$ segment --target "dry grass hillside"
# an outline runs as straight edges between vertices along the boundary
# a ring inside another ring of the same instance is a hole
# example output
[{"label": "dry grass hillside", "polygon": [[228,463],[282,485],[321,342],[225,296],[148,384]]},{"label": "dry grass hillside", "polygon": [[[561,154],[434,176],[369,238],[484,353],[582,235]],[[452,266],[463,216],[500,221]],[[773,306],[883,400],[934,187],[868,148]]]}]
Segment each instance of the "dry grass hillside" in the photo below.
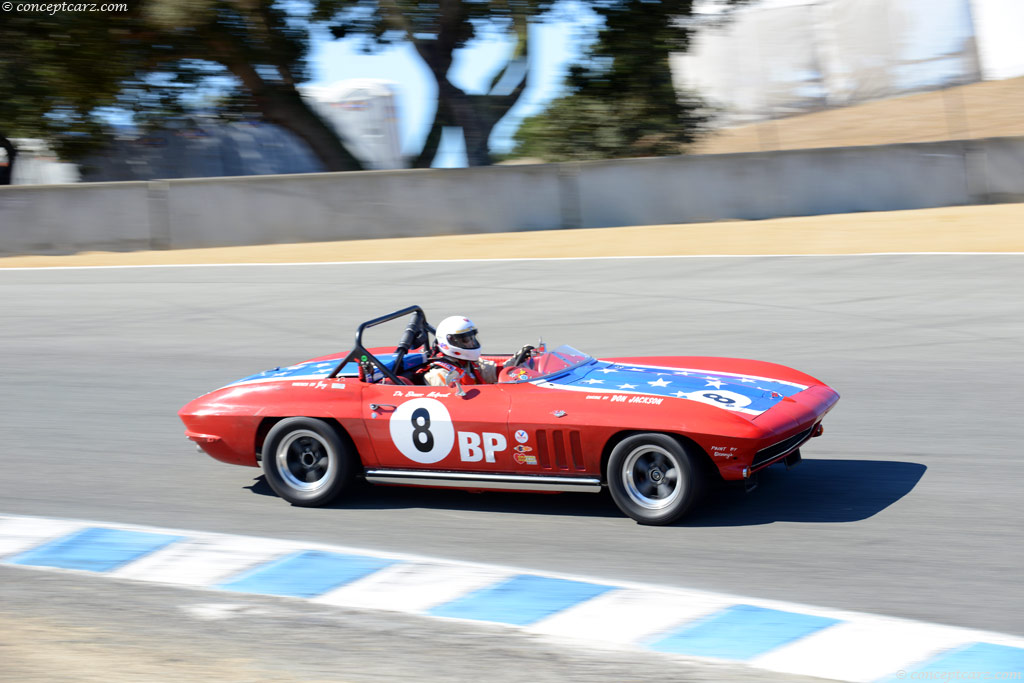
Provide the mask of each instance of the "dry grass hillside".
[{"label": "dry grass hillside", "polygon": [[871,102],[855,106],[806,114],[723,130],[709,137],[691,149],[691,153],[710,154],[824,147],[870,145],[1024,135],[1024,77],[998,81],[981,82],[932,92]]}]

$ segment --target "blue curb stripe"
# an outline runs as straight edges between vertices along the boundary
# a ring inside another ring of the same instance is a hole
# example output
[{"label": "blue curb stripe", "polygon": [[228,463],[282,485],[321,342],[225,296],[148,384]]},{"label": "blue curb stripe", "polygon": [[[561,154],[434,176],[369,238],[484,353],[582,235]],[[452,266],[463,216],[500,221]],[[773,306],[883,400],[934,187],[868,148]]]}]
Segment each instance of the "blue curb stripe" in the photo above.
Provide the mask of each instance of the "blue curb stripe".
[{"label": "blue curb stripe", "polygon": [[394,561],[376,557],[315,551],[304,551],[252,569],[234,580],[219,584],[218,588],[239,592],[308,598],[317,596],[337,587],[351,582],[391,565]]},{"label": "blue curb stripe", "polygon": [[[915,674],[937,674],[935,681],[943,674],[958,672],[977,674],[987,674],[991,680],[999,674],[1021,674],[1024,670],[1024,649],[1020,648],[981,642],[966,645],[944,653],[919,665],[906,667],[905,671]],[[907,676],[901,677],[896,676],[883,679],[887,681],[907,680]],[[1006,677],[1005,680],[1020,680]]]},{"label": "blue curb stripe", "polygon": [[184,538],[180,536],[104,528],[92,526],[20,554],[8,561],[12,564],[51,567],[98,572],[110,571]]},{"label": "blue curb stripe", "polygon": [[495,586],[479,590],[456,600],[438,606],[428,611],[430,615],[518,625],[526,625],[590,599],[611,590],[612,586],[532,575],[517,575]]},{"label": "blue curb stripe", "polygon": [[837,623],[836,619],[763,608],[750,605],[741,604],[731,606],[696,622],[689,624],[650,644],[650,649],[661,652],[726,659],[748,660]]}]

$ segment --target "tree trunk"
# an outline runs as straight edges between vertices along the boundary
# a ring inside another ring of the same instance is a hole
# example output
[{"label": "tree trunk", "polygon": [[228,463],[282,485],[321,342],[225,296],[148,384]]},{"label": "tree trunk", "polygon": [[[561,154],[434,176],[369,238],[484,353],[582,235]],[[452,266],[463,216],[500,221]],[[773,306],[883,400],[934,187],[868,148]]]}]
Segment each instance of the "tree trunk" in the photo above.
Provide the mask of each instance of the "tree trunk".
[{"label": "tree trunk", "polygon": [[451,113],[450,125],[462,127],[466,148],[467,162],[470,167],[492,165],[493,161],[489,149],[489,139],[494,127],[515,103],[522,91],[521,85],[511,95],[469,95],[445,79],[439,85],[439,107],[444,104]]},{"label": "tree trunk", "polygon": [[7,157],[7,161],[5,166],[0,166],[0,185],[10,185],[12,182],[15,163],[18,153],[15,147],[6,136],[0,133],[0,146],[6,151]]},{"label": "tree trunk", "polygon": [[266,120],[290,131],[306,142],[310,149],[317,156],[326,171],[341,171],[362,170],[363,164],[345,146],[338,133],[313,110],[296,89],[287,86],[264,87],[261,92],[253,93],[254,101]]},{"label": "tree trunk", "polygon": [[411,168],[430,168],[436,156],[438,150],[444,127],[448,117],[442,114],[442,108],[444,104],[439,98],[433,122],[431,128],[420,152],[411,164]]},{"label": "tree trunk", "polygon": [[[345,146],[338,133],[311,108],[291,82],[269,82],[264,80],[248,59],[244,48],[238,44],[233,36],[217,36],[209,41],[209,47],[216,55],[217,60],[242,82],[243,86],[248,90],[254,104],[266,120],[290,131],[306,142],[312,152],[321,162],[325,171],[342,171],[361,170],[364,166]],[[288,72],[280,64],[279,71]]]}]

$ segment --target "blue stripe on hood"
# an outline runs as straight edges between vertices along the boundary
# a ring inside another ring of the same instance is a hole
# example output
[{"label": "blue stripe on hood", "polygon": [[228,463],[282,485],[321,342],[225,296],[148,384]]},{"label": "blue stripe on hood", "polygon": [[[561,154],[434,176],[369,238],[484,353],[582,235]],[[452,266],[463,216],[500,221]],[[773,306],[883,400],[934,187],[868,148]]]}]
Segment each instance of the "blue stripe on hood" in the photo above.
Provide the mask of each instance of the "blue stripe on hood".
[{"label": "blue stripe on hood", "polygon": [[[594,394],[611,394],[611,402],[641,402],[636,396],[652,396],[696,401],[731,411],[755,415],[763,413],[785,398],[805,390],[806,386],[782,380],[699,369],[662,367],[599,361],[580,366],[560,375],[535,383],[550,388],[590,392]],[[616,395],[629,397],[624,399],[616,399]]]},{"label": "blue stripe on hood", "polygon": [[[287,367],[278,367],[240,379],[228,385],[229,386],[251,383],[293,379],[325,379],[337,365],[340,360],[330,360],[326,361],[311,361]],[[421,353],[411,353],[406,355],[403,361],[403,366],[408,369],[425,363],[425,356]],[[358,375],[358,363],[350,362],[340,370],[337,377],[354,377]],[[394,362],[396,354],[380,354],[375,356],[382,362],[390,368]]]}]

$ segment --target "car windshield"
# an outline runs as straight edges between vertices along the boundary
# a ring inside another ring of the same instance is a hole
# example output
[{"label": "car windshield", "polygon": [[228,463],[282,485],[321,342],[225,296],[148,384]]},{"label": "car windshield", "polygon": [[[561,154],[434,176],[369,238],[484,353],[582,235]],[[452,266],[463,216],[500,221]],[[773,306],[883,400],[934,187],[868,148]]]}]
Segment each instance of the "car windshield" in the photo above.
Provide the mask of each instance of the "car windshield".
[{"label": "car windshield", "polygon": [[544,352],[532,358],[532,369],[536,372],[531,376],[514,381],[527,381],[549,376],[567,371],[593,361],[593,357],[568,345],[561,345],[553,350]]}]

